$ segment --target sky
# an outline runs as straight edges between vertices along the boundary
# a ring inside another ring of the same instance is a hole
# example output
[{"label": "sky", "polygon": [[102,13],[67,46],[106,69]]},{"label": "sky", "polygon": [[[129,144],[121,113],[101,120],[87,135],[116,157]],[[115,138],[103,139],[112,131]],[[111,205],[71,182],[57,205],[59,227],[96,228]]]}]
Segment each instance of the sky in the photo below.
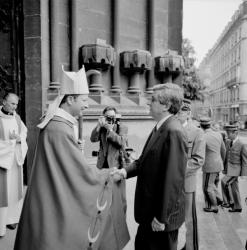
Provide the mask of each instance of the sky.
[{"label": "sky", "polygon": [[196,65],[198,66],[201,61],[208,51],[208,50],[212,48],[229,21],[243,0],[183,0],[183,37],[189,39],[192,45],[195,49],[197,58]]}]

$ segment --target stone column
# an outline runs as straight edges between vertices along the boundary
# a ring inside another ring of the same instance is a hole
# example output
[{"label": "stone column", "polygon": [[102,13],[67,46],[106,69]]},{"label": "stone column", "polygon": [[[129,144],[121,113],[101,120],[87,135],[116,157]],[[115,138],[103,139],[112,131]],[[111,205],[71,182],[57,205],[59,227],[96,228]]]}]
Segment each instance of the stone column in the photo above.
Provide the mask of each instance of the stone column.
[{"label": "stone column", "polygon": [[129,83],[128,92],[130,94],[137,94],[137,95],[141,92],[140,89],[141,80],[140,79],[140,73],[138,72],[133,72],[130,77],[129,79]]},{"label": "stone column", "polygon": [[[154,47],[155,29],[155,24],[154,5],[155,4],[154,1],[156,0],[147,0],[147,8],[148,26],[147,32],[148,36],[147,43],[147,50],[150,51],[151,54],[154,58]],[[148,71],[147,72],[147,85],[146,92],[148,93],[152,93],[152,90],[155,82],[154,69],[154,63],[152,59],[152,65],[150,70]]]},{"label": "stone column", "polygon": [[78,23],[77,18],[79,5],[78,0],[71,0],[71,59],[72,71],[78,71],[79,67],[78,62],[78,51],[79,47],[78,42]]},{"label": "stone column", "polygon": [[102,84],[102,75],[101,71],[95,69],[91,69],[86,72],[89,83],[89,91],[91,92],[95,92],[99,94],[104,91]]},{"label": "stone column", "polygon": [[48,86],[50,80],[49,49],[49,1],[47,0],[38,1],[28,0],[23,1],[24,23],[24,37],[25,41],[24,45],[25,69],[25,101],[26,121],[26,125],[28,129],[29,139],[29,148],[27,157],[28,175],[29,176],[31,168],[35,145],[38,132],[37,125],[39,123],[45,103],[44,98],[46,95],[46,89]]},{"label": "stone column", "polygon": [[119,66],[119,29],[120,9],[120,0],[113,0],[111,1],[112,13],[111,11],[112,19],[112,46],[114,47],[116,55],[116,59],[114,67],[111,69],[112,83],[111,92],[117,94],[121,93],[120,82],[119,77],[120,73]]},{"label": "stone column", "polygon": [[68,10],[69,8],[69,0],[50,0],[50,38],[51,74],[51,82],[58,82],[59,80],[61,69],[62,64],[66,70],[70,70],[70,46],[69,35],[70,31],[69,26],[68,17],[70,14]]},{"label": "stone column", "polygon": [[58,82],[59,80],[59,54],[60,56],[59,49],[59,19],[60,7],[59,0],[51,0],[50,3],[50,14],[51,12],[50,19],[50,25],[51,33],[50,31],[51,37],[50,36],[51,42],[50,47],[51,49],[51,55],[50,53],[51,61],[51,82]]},{"label": "stone column", "polygon": [[128,98],[132,100],[138,104],[139,106],[142,102],[141,101],[141,79],[146,70],[150,70],[151,66],[152,57],[149,51],[141,50],[134,50],[132,51],[123,51],[120,56],[121,64],[121,71],[125,73],[128,77],[129,78],[128,95],[129,93]]}]

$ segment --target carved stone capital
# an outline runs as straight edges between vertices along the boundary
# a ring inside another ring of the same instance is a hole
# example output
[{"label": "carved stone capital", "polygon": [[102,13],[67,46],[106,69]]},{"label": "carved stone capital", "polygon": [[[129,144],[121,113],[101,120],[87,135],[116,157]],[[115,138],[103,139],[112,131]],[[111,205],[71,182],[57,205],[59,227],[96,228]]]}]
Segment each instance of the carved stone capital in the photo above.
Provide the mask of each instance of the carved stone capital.
[{"label": "carved stone capital", "polygon": [[93,69],[101,70],[105,70],[114,65],[115,61],[115,56],[114,49],[112,46],[105,44],[86,44],[82,46],[81,45],[80,51],[81,51],[80,55],[81,55],[82,62],[85,66],[86,70]]},{"label": "carved stone capital", "polygon": [[176,52],[176,51],[169,50],[162,56],[155,57],[155,72],[158,73],[162,73],[168,75],[175,76],[179,75],[182,71],[184,67],[184,62],[183,57]]}]

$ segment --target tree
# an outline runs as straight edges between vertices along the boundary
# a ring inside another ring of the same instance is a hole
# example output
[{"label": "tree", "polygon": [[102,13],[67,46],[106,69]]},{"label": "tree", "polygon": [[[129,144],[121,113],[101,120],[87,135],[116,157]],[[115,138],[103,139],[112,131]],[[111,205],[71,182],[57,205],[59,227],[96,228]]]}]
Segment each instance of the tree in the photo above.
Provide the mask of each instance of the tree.
[{"label": "tree", "polygon": [[183,38],[182,49],[182,53],[185,63],[185,68],[183,74],[183,79],[184,97],[191,100],[199,100],[203,101],[204,97],[203,96],[203,91],[205,87],[200,79],[198,74],[198,70],[195,65],[196,57],[195,49],[194,48],[191,43],[190,39],[185,38],[184,40]]}]

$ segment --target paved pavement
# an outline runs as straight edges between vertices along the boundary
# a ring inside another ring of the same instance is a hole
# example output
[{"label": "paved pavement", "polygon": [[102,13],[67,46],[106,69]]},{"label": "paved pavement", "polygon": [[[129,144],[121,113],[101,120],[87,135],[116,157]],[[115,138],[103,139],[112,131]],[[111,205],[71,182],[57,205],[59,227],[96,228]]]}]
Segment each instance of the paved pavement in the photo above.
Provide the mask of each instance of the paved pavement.
[{"label": "paved pavement", "polygon": [[[207,213],[203,212],[204,200],[202,190],[202,173],[200,170],[198,174],[197,191],[197,207],[198,223],[199,233],[200,243],[199,241],[200,250],[245,250],[244,246],[247,239],[247,207],[244,202],[244,198],[247,197],[247,179],[239,179],[240,186],[243,209],[242,213],[235,213],[233,214],[228,212],[228,209],[224,208],[220,208],[218,214],[211,213]],[[127,187],[128,201],[128,207],[127,220],[131,236],[131,240],[124,250],[134,250],[134,239],[136,232],[137,226],[133,218],[133,200],[135,180],[128,183]],[[179,235],[179,239],[178,250],[182,248],[185,242],[185,229],[183,224],[180,230]]]},{"label": "paved pavement", "polygon": [[[220,208],[218,214],[203,212],[204,203],[202,191],[202,174],[200,170],[198,174],[197,193],[197,209],[198,217],[199,235],[200,241],[199,245],[201,250],[209,250],[213,249],[222,250],[245,250],[244,246],[247,238],[247,207],[244,202],[244,198],[247,197],[247,179],[240,179],[239,182],[243,209],[242,213],[229,213],[227,209]],[[134,250],[134,242],[137,226],[134,220],[133,215],[134,194],[136,178],[127,181],[127,200],[128,204],[127,215],[127,221],[131,237],[131,241],[127,245],[124,250]],[[15,235],[15,231],[7,230],[6,236],[0,239],[0,250],[13,250],[13,247]],[[184,244],[185,240],[185,231],[184,226],[180,229],[178,249],[180,250]],[[241,137],[247,142],[247,134],[241,134]]]}]

